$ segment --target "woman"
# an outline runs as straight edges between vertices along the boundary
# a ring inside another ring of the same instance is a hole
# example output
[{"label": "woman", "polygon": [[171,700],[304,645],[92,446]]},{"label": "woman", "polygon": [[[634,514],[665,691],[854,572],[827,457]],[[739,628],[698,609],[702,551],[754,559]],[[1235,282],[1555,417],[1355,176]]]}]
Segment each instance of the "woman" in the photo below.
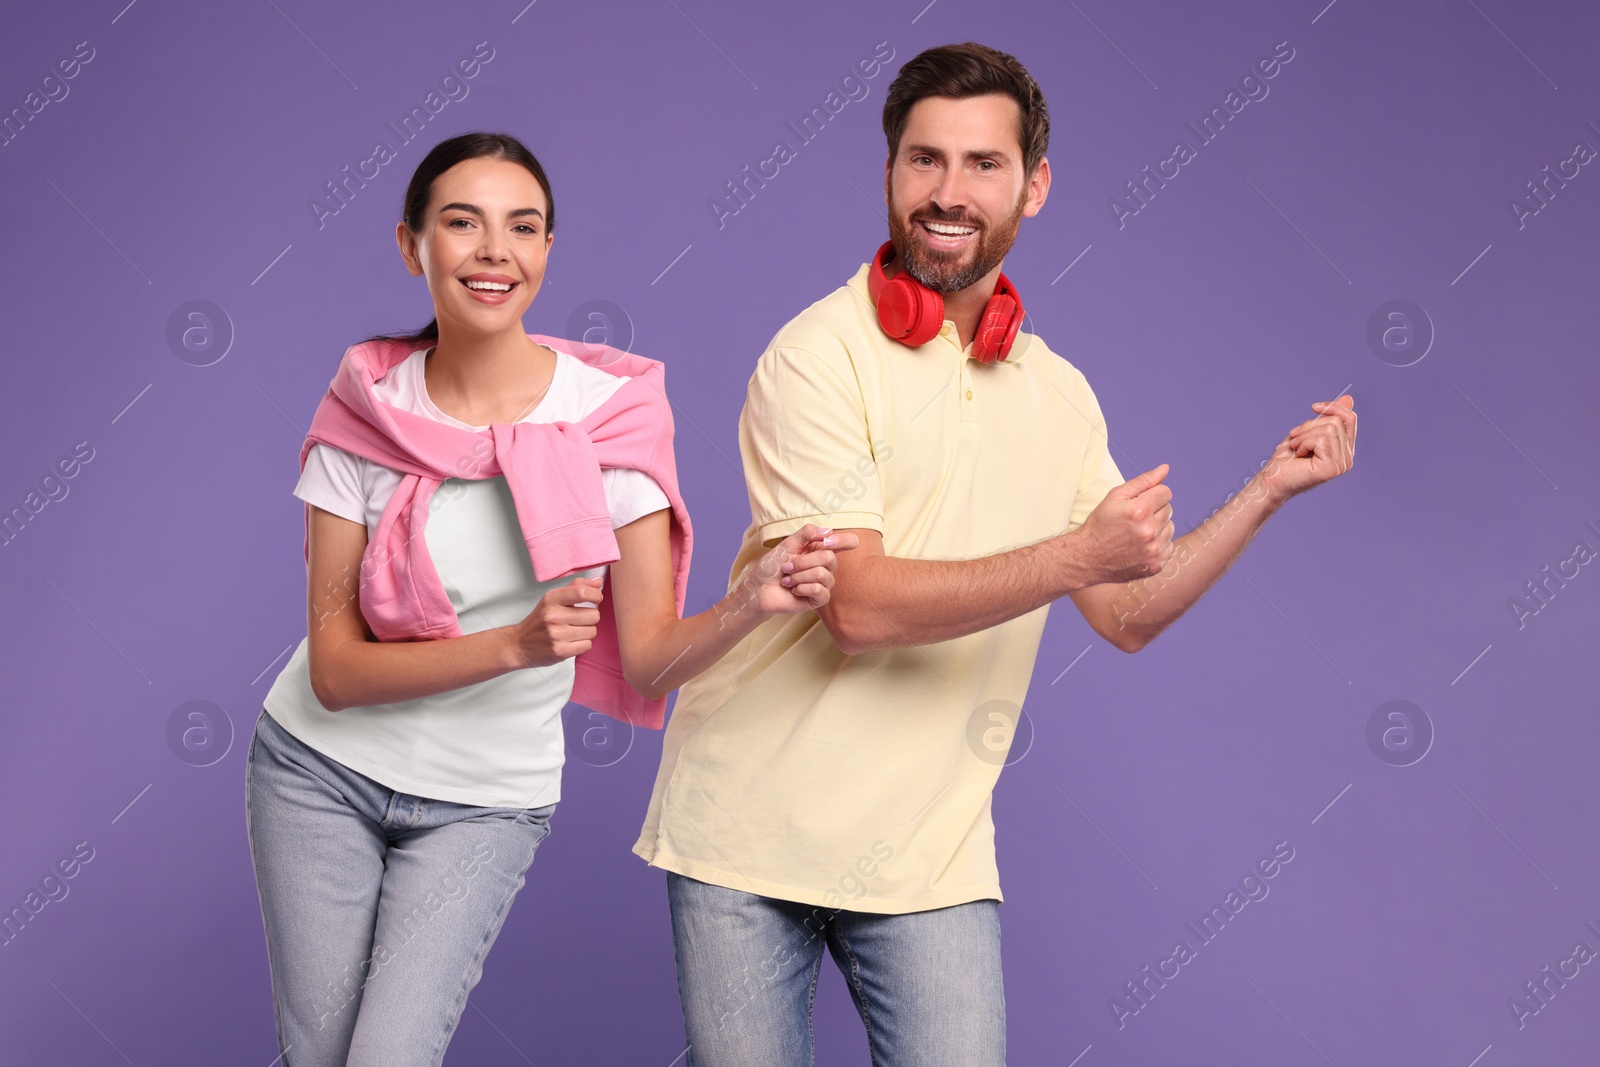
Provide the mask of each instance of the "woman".
[{"label": "woman", "polygon": [[854,547],[853,537],[808,526],[770,550],[712,610],[682,620],[691,537],[672,462],[671,421],[658,362],[611,348],[525,334],[520,323],[544,276],[554,221],[552,190],[539,162],[511,136],[474,132],[437,144],[412,176],[396,237],[408,270],[427,279],[436,319],[416,335],[371,338],[347,351],[303,445],[297,496],[307,503],[308,635],[272,686],[254,735],[247,766],[247,825],[265,923],[280,1049],[285,1065],[438,1064],[558,801],[563,749],[560,711],[569,699],[631,722],[660,727],[666,693],[710,665],[768,615],[813,610],[828,601],[837,549]]}]

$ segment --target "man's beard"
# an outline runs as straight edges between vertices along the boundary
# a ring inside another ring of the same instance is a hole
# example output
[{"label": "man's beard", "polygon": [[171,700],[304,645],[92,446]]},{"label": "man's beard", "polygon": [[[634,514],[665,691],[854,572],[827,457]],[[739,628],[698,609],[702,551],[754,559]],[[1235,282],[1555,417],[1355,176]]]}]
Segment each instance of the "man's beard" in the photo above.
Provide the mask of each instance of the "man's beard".
[{"label": "man's beard", "polygon": [[[975,284],[1001,263],[1013,244],[1019,228],[1027,193],[1025,187],[1014,211],[997,229],[979,225],[963,211],[945,212],[930,208],[919,211],[913,219],[903,223],[898,215],[890,215],[890,238],[902,269],[927,288],[940,293],[956,292]],[[970,265],[961,266],[965,251],[955,252],[937,251],[926,248],[912,231],[921,231],[920,221],[980,226],[974,237],[976,243]]]}]

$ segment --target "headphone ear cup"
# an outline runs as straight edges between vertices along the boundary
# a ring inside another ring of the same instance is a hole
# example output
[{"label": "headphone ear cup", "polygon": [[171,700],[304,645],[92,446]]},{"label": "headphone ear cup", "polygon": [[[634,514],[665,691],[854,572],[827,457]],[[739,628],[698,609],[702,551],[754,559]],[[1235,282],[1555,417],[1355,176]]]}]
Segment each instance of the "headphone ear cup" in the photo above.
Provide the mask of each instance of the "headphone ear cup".
[{"label": "headphone ear cup", "polygon": [[877,300],[877,312],[880,326],[888,336],[913,348],[927,343],[937,336],[944,320],[943,300],[940,294],[924,287],[908,275],[903,274],[887,280]]},{"label": "headphone ear cup", "polygon": [[973,356],[983,362],[990,363],[1005,360],[1023,319],[1019,302],[1009,295],[998,292],[987,304],[973,341]]}]

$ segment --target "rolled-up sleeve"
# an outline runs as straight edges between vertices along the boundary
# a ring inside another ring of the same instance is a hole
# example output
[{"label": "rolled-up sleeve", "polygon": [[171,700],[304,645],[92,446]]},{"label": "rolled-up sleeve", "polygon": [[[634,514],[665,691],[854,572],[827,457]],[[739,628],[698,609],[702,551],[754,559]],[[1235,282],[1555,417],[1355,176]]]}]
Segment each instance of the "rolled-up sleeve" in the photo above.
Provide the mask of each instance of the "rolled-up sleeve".
[{"label": "rolled-up sleeve", "polygon": [[763,353],[751,378],[740,422],[740,446],[752,516],[764,543],[769,545],[810,523],[833,528],[868,528],[883,532],[883,496],[863,400],[847,355],[842,350],[834,357],[796,348],[774,347]]}]

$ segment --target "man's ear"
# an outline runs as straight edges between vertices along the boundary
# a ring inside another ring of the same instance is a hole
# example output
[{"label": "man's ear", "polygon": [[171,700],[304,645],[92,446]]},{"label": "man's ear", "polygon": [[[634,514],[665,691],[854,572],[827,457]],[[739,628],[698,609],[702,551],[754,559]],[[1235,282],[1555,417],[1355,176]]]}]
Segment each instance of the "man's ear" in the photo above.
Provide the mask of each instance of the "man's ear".
[{"label": "man's ear", "polygon": [[1044,204],[1048,194],[1051,178],[1048,157],[1042,157],[1029,180],[1027,199],[1023,212],[1024,216],[1031,217],[1037,214]]}]

